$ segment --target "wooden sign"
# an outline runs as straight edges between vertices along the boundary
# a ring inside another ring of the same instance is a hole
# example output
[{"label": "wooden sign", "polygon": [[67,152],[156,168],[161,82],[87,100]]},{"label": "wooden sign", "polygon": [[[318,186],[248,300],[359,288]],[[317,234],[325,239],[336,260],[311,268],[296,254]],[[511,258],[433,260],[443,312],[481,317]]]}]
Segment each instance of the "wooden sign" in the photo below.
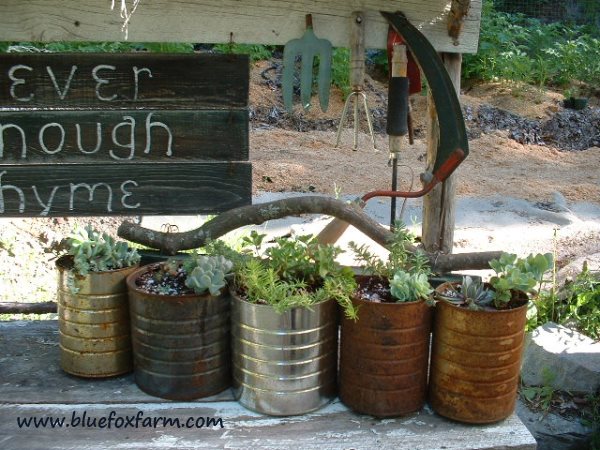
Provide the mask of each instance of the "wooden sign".
[{"label": "wooden sign", "polygon": [[244,56],[220,55],[157,55],[141,54],[16,54],[0,55],[0,216],[127,215],[214,213],[251,203],[251,167],[248,161],[248,58]]}]

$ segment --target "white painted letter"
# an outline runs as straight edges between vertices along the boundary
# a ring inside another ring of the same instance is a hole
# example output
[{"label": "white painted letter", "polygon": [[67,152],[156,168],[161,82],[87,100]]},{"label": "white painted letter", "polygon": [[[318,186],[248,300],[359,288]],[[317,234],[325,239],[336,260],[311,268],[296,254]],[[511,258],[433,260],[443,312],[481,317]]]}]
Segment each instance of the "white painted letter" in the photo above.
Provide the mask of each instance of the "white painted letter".
[{"label": "white painted letter", "polygon": [[168,126],[161,122],[151,122],[151,118],[154,113],[149,113],[146,119],[146,145],[144,153],[149,154],[152,146],[151,129],[153,127],[160,127],[166,130],[168,134],[168,142],[166,154],[168,156],[172,156],[172,147],[173,137],[171,132]]},{"label": "white painted letter", "polygon": [[103,186],[108,189],[107,211],[112,213],[112,190],[110,186],[106,183],[97,183],[92,186],[86,183],[80,183],[78,184],[70,183],[70,197],[69,210],[73,212],[74,206],[74,199],[75,193],[78,188],[84,188],[88,190],[89,196],[89,202],[93,201],[96,188]]},{"label": "white painted letter", "polygon": [[50,66],[46,66],[47,72],[61,100],[64,100],[68,92],[72,80],[74,75],[77,70],[77,66],[73,65],[70,73],[65,84],[64,89],[65,90],[61,91],[58,85],[54,72]]},{"label": "white painted letter", "polygon": [[8,172],[3,170],[0,174],[0,213],[5,213],[4,191],[7,190],[11,190],[11,189],[15,191],[19,197],[19,213],[23,213],[25,209],[25,199],[23,191],[19,188],[13,185],[8,185],[2,186],[2,176]]},{"label": "white painted letter", "polygon": [[135,209],[139,207],[140,203],[139,202],[134,205],[127,205],[125,199],[133,195],[131,192],[126,190],[126,185],[131,184],[138,187],[138,183],[132,180],[127,180],[121,184],[120,188],[124,195],[122,196],[121,201],[123,207],[130,209]]},{"label": "white painted letter", "polygon": [[116,67],[111,65],[99,65],[95,67],[92,72],[92,75],[95,81],[97,81],[96,89],[95,90],[97,98],[102,101],[112,101],[117,97],[116,93],[109,97],[103,97],[100,93],[100,88],[102,84],[107,84],[111,81],[103,79],[98,76],[98,70],[116,70]]},{"label": "white painted letter", "polygon": [[10,88],[10,93],[11,97],[18,101],[25,102],[33,100],[34,94],[30,93],[28,97],[18,97],[15,93],[15,86],[25,84],[25,80],[20,78],[15,78],[14,73],[18,70],[22,69],[24,70],[33,71],[32,67],[24,65],[17,65],[10,68],[8,74],[9,77],[13,82]]},{"label": "white painted letter", "polygon": [[6,129],[13,128],[19,131],[21,135],[21,158],[25,160],[27,150],[25,133],[23,129],[16,125],[12,124],[5,124],[7,125],[0,124],[0,158],[4,157],[3,153],[4,151],[4,130]]},{"label": "white painted letter", "polygon": [[[48,154],[55,154],[61,151],[63,147],[65,138],[65,131],[63,127],[58,123],[52,122],[54,123],[49,123],[45,125],[40,129],[38,138],[40,146],[43,151]],[[60,144],[53,150],[49,150],[45,144],[44,139],[44,133],[48,127],[58,127],[61,133]]]},{"label": "white painted letter", "polygon": [[97,122],[96,125],[96,136],[97,141],[96,146],[93,150],[83,150],[81,135],[82,135],[81,130],[80,124],[76,123],[75,125],[76,129],[76,137],[78,149],[85,154],[91,154],[95,153],[100,149],[102,141],[101,132],[101,123]]},{"label": "white painted letter", "polygon": [[54,186],[52,190],[48,199],[48,203],[46,204],[43,203],[42,199],[41,199],[37,190],[37,186],[33,185],[32,184],[32,188],[34,192],[36,198],[39,204],[44,208],[40,214],[42,216],[47,216],[51,208],[53,200],[57,190],[58,190],[59,186]]},{"label": "white painted letter", "polygon": [[[111,157],[117,160],[132,160],[134,156],[135,148],[135,119],[130,116],[123,116],[124,122],[119,123],[113,128],[112,133],[112,139],[114,144],[122,147],[131,149],[127,157],[120,157],[116,155],[112,149],[109,152]],[[117,137],[117,130],[124,126],[130,126],[130,142],[127,144],[122,144],[118,142]]]},{"label": "white painted letter", "polygon": [[139,73],[146,72],[148,73],[149,79],[153,77],[151,70],[148,68],[142,67],[144,68],[139,69],[135,66],[133,67],[134,77],[134,95],[133,100],[137,102],[139,90]]}]

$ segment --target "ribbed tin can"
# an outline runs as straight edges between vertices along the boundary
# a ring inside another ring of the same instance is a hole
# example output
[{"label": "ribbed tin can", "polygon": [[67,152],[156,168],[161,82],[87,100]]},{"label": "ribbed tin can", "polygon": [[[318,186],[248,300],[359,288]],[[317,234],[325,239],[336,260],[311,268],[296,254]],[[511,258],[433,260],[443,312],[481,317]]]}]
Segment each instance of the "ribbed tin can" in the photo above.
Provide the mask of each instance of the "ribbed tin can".
[{"label": "ribbed tin can", "polygon": [[69,270],[72,266],[72,257],[65,256],[58,259],[56,264],[58,271],[58,305],[60,356],[60,365],[65,372],[82,377],[109,377],[129,372],[133,368],[126,283],[125,278],[135,270],[137,266],[105,272],[92,272],[84,277],[77,277],[76,285],[79,290],[75,295],[68,287]]},{"label": "ribbed tin can", "polygon": [[157,268],[159,264],[152,264],[141,268],[126,279],[129,291],[132,339],[134,358],[135,381],[142,390],[152,395],[173,400],[190,400],[216,394],[231,386],[230,317],[230,295],[225,289],[219,297],[208,294],[171,296],[150,294],[140,290],[136,285],[136,279],[143,273]]},{"label": "ribbed tin can", "polygon": [[459,421],[470,423],[492,423],[507,418],[514,410],[516,401],[524,339],[527,305],[507,310],[480,310],[476,311],[452,305],[443,300],[438,302],[435,309],[429,396],[429,401],[434,411],[443,416]]},{"label": "ribbed tin can", "polygon": [[338,322],[337,305],[332,299],[306,308],[293,308],[280,314],[269,305],[253,304],[232,293],[232,334],[234,395],[243,406],[261,413],[277,416],[297,415],[316,410],[331,401],[336,395],[337,349]]},{"label": "ribbed tin can", "polygon": [[358,321],[343,318],[341,324],[340,380],[339,390],[342,402],[357,412],[378,417],[387,417],[404,415],[422,409],[426,399],[430,336],[432,319],[432,309],[423,301],[400,303],[377,303],[356,298],[352,301],[358,309]]}]

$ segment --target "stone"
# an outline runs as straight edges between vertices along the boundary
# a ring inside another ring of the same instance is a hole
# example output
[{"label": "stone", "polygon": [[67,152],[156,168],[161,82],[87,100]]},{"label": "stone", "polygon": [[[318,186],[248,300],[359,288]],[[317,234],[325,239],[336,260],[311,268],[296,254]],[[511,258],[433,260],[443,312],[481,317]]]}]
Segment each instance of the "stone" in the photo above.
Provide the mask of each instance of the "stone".
[{"label": "stone", "polygon": [[527,334],[521,372],[522,381],[526,385],[549,385],[557,389],[574,392],[595,393],[600,387],[600,343],[595,342],[590,338],[566,327],[549,322]]},{"label": "stone", "polygon": [[547,413],[531,411],[523,401],[519,398],[516,408],[516,413],[520,419],[537,441],[537,450],[565,450],[586,449],[590,448],[590,442],[593,431],[593,429],[585,425],[577,418],[566,418],[552,412]]}]

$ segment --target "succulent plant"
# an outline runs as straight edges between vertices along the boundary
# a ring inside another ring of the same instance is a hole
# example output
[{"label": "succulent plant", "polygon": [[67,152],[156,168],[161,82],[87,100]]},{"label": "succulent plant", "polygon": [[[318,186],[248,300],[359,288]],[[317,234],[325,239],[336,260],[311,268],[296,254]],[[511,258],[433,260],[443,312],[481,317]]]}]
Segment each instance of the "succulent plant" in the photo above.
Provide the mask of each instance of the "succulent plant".
[{"label": "succulent plant", "polygon": [[459,296],[463,303],[467,305],[471,309],[477,310],[482,307],[491,305],[495,296],[493,290],[487,288],[481,280],[473,278],[469,276],[464,276],[460,287]]},{"label": "succulent plant", "polygon": [[127,243],[123,241],[117,241],[106,233],[101,234],[89,224],[85,228],[76,229],[66,240],[66,250],[68,254],[73,256],[73,268],[69,271],[69,275],[67,283],[72,293],[76,293],[80,290],[77,285],[76,276],[85,276],[90,272],[97,272],[118,269],[135,265],[140,262],[140,257],[136,249],[130,249]]},{"label": "succulent plant", "polygon": [[74,264],[73,270],[79,275],[84,276],[90,272],[94,272],[118,269],[131,266],[139,263],[140,257],[135,249],[130,249],[127,243],[123,241],[117,241],[106,233],[101,234],[89,224],[83,229],[76,229],[67,239],[67,253],[73,256]]},{"label": "succulent plant", "polygon": [[218,295],[220,291],[226,284],[225,276],[233,269],[233,263],[222,256],[199,256],[194,259],[194,267],[192,271],[188,273],[184,284],[198,294],[201,294],[207,291],[212,295]]},{"label": "succulent plant", "polygon": [[549,253],[545,254],[529,255],[525,258],[519,258],[514,254],[503,253],[499,259],[490,261],[489,265],[497,274],[490,279],[490,283],[495,291],[494,303],[495,307],[499,309],[506,308],[511,300],[514,291],[519,291],[527,293],[535,293],[534,287],[539,284],[541,286],[545,273],[551,269],[553,265],[553,256]]},{"label": "succulent plant", "polygon": [[428,280],[427,274],[423,273],[414,273],[406,272],[402,270],[397,270],[390,282],[390,291],[392,296],[399,302],[403,302],[414,301],[428,298],[433,290]]}]

